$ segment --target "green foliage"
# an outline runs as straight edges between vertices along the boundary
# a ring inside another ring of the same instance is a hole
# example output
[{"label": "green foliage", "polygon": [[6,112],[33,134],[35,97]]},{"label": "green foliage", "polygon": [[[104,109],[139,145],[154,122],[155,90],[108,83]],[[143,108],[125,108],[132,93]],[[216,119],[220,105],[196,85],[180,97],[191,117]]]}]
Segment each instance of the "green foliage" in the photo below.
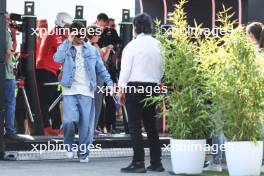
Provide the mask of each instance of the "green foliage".
[{"label": "green foliage", "polygon": [[264,90],[264,79],[260,65],[257,62],[257,57],[262,56],[256,53],[256,48],[251,44],[246,41],[246,37],[242,27],[240,27],[233,29],[235,22],[231,21],[230,9],[224,9],[224,11],[219,14],[218,21],[221,25],[216,29],[225,31],[225,36],[207,36],[201,42],[199,54],[202,69],[208,74],[206,86],[212,91],[213,101],[222,112],[221,120],[224,133],[228,140],[235,141],[254,141],[262,139],[263,106]]},{"label": "green foliage", "polygon": [[176,6],[176,8],[172,15],[171,19],[174,26],[172,32],[173,39],[168,39],[167,35],[162,33],[161,29],[157,29],[156,37],[161,41],[163,48],[165,73],[163,82],[168,86],[169,93],[158,98],[160,100],[164,99],[167,103],[167,119],[169,132],[173,138],[180,139],[202,139],[210,137],[212,129],[214,125],[213,123],[211,110],[210,95],[206,89],[205,84],[206,80],[205,79],[203,70],[199,68],[199,59],[197,59],[198,48],[191,40],[192,36],[184,31],[188,28],[187,24],[186,15],[183,8],[186,2],[185,0],[181,0]]},{"label": "green foliage", "polygon": [[254,141],[262,139],[262,123],[263,113],[262,115],[263,107],[264,79],[260,68],[256,61],[257,56],[256,53],[256,49],[250,44],[246,42],[242,28],[238,28],[227,34],[223,42],[225,42],[214,55],[211,56],[216,58],[216,65],[212,71],[211,82],[213,83],[212,88],[215,99],[218,103],[219,107],[223,112],[223,129],[225,134],[228,139],[236,141]]},{"label": "green foliage", "polygon": [[[161,41],[163,50],[165,73],[163,80],[168,87],[169,93],[151,100],[155,102],[165,101],[167,106],[167,119],[169,132],[173,138],[182,139],[201,139],[210,137],[216,128],[216,123],[223,129],[226,137],[232,141],[254,141],[262,139],[263,106],[264,90],[264,81],[263,72],[256,60],[262,54],[257,54],[256,49],[252,44],[247,43],[243,29],[240,27],[233,29],[237,21],[231,21],[232,14],[230,14],[231,10],[223,7],[223,11],[218,14],[218,25],[213,32],[203,33],[203,38],[201,38],[201,25],[196,25],[195,30],[196,32],[192,34],[183,32],[188,28],[184,6],[188,1],[182,0],[176,5],[176,8],[171,17],[172,22],[174,26],[172,32],[172,39],[168,39],[167,35],[162,33],[162,31],[159,27],[155,36]],[[215,31],[223,31],[224,35],[216,35]],[[160,26],[159,21],[156,26]]]}]

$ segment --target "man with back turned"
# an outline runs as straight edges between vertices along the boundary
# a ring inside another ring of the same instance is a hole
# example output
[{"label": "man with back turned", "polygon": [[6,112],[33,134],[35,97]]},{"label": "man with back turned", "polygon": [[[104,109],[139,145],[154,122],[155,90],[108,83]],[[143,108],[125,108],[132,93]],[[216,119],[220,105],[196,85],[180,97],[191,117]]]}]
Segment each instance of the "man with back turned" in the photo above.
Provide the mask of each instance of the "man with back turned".
[{"label": "man with back turned", "polygon": [[[144,161],[144,150],[141,132],[141,122],[142,120],[147,133],[150,150],[150,165],[146,170],[160,172],[164,171],[161,161],[161,151],[158,133],[156,126],[156,117],[155,105],[146,106],[144,101],[148,96],[149,92],[145,91],[143,93],[138,91],[130,92],[124,92],[125,89],[131,86],[136,88],[143,87],[146,91],[149,87],[152,90],[158,86],[163,75],[163,69],[162,64],[163,60],[159,41],[158,41],[151,36],[152,28],[152,20],[150,16],[146,14],[140,14],[134,18],[133,22],[136,38],[126,46],[123,52],[121,64],[121,71],[119,79],[119,85],[121,88],[119,95],[119,101],[124,104],[126,98],[126,105],[128,116],[128,124],[131,137],[131,143],[133,148],[134,154],[132,162],[128,167],[121,169],[121,172],[130,173],[142,173],[146,172]],[[155,92],[151,94],[155,96]]]}]

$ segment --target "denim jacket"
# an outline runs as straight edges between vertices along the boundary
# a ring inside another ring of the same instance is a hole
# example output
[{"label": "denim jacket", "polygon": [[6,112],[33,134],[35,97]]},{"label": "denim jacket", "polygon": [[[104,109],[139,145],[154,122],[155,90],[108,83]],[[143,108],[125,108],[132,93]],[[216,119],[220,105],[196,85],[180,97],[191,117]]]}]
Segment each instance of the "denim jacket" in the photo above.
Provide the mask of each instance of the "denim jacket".
[{"label": "denim jacket", "polygon": [[[88,77],[90,80],[90,86],[91,90],[95,91],[96,89],[97,82],[96,81],[96,75],[98,75],[108,86],[112,86],[113,84],[110,75],[104,65],[99,52],[96,48],[91,45],[87,43],[83,42],[83,47],[82,51],[83,57],[85,60],[84,64],[85,62],[86,73],[88,73]],[[56,53],[54,54],[54,58],[55,62],[62,64],[63,64],[63,71],[62,75],[61,84],[65,87],[71,88],[72,83],[75,76],[76,68],[75,60],[76,54],[76,50],[75,48],[69,40],[65,40],[58,48]]]}]

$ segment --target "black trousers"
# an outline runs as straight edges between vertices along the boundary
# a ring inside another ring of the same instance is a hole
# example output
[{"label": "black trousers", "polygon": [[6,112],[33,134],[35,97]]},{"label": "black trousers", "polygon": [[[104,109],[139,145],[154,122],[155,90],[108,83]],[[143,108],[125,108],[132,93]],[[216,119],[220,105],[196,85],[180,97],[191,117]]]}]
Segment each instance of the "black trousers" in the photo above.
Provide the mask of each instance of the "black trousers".
[{"label": "black trousers", "polygon": [[[126,93],[126,105],[128,116],[128,122],[129,130],[131,138],[131,143],[134,151],[133,162],[140,162],[144,161],[144,149],[141,132],[141,124],[142,120],[147,133],[150,150],[150,154],[151,164],[155,165],[160,163],[161,159],[161,150],[159,138],[158,133],[156,126],[156,114],[155,105],[145,106],[144,104],[144,100],[148,95],[145,93],[136,93],[130,92],[132,93]],[[153,83],[147,83],[129,82],[127,86],[136,86],[134,87],[142,86],[146,87],[149,86],[153,87],[158,85]]]},{"label": "black trousers", "polygon": [[105,112],[105,116],[106,126],[107,130],[111,130],[111,129],[115,130],[116,128],[116,110],[115,103],[112,97],[113,96],[105,96],[106,107]]},{"label": "black trousers", "polygon": [[51,127],[51,125],[49,121],[51,118],[52,124],[52,128],[59,129],[60,129],[61,123],[61,115],[59,107],[59,103],[55,106],[53,110],[49,113],[49,111],[48,111],[50,106],[60,94],[57,89],[57,86],[52,85],[50,86],[44,86],[44,83],[49,83],[56,82],[58,81],[56,75],[49,71],[42,69],[37,69],[36,72],[38,88],[40,99],[40,103],[43,116],[44,124],[44,128]]},{"label": "black trousers", "polygon": [[99,119],[98,125],[102,130],[105,126],[109,132],[111,129],[114,130],[116,129],[116,110],[115,103],[112,97],[113,96],[106,96],[104,93],[103,98],[106,104],[102,103],[102,107]]},{"label": "black trousers", "polygon": [[23,94],[21,89],[19,89],[17,90],[16,103],[15,117],[16,119],[16,129],[18,134],[25,134],[25,128],[24,124],[26,119],[27,119],[27,115],[25,99],[24,100]]}]

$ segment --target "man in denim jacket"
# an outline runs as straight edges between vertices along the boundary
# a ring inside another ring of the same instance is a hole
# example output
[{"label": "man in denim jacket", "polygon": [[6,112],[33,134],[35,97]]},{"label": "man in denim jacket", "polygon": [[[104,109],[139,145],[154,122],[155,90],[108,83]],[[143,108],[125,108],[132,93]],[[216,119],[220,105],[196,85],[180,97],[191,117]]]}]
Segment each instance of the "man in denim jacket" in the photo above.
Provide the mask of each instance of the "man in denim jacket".
[{"label": "man in denim jacket", "polygon": [[81,32],[85,27],[81,22],[74,22],[70,28],[71,36],[70,34],[69,39],[64,41],[59,47],[54,56],[54,61],[63,65],[63,69],[61,83],[63,87],[63,108],[64,120],[63,124],[64,134],[64,142],[68,158],[74,158],[73,152],[76,148],[74,142],[75,126],[78,126],[79,132],[79,139],[78,156],[81,162],[88,162],[89,149],[93,139],[95,114],[94,95],[96,88],[96,74],[98,74],[105,83],[112,88],[113,83],[108,72],[105,67],[96,48],[89,44],[83,41],[86,34]]}]

